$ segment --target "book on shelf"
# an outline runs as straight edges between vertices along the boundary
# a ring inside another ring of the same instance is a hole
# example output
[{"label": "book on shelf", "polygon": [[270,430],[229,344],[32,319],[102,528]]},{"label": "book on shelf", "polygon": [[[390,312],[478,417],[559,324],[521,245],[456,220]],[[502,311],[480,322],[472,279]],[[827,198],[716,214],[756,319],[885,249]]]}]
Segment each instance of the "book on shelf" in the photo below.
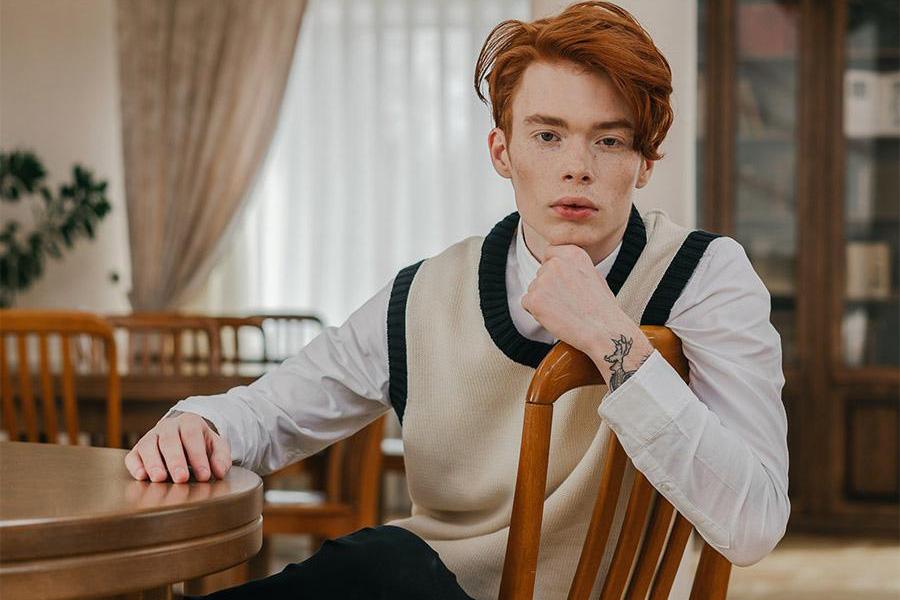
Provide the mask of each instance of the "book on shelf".
[{"label": "book on shelf", "polygon": [[844,78],[844,131],[846,136],[852,138],[883,136],[900,136],[900,71],[880,71],[861,69],[847,69]]},{"label": "book on shelf", "polygon": [[750,138],[763,138],[766,132],[766,128],[759,102],[754,91],[751,81],[745,77],[740,77],[738,81],[737,91],[738,113],[738,131]]},{"label": "book on shelf", "polygon": [[890,244],[885,241],[849,241],[846,245],[846,263],[845,267],[846,277],[846,297],[852,300],[885,299],[891,294],[891,265]]},{"label": "book on shelf", "polygon": [[842,347],[845,364],[852,367],[857,367],[862,365],[864,361],[868,324],[868,311],[862,307],[856,307],[845,312],[841,323]]}]

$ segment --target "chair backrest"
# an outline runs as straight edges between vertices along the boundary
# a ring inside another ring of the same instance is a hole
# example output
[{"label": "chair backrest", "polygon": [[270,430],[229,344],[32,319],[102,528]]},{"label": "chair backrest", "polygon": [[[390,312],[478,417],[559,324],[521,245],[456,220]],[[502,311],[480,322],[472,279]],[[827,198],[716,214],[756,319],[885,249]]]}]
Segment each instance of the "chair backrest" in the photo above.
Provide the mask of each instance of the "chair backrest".
[{"label": "chair backrest", "polygon": [[[70,444],[78,443],[79,431],[76,391],[76,376],[82,369],[97,373],[99,367],[107,373],[106,445],[118,448],[121,444],[121,405],[116,346],[112,329],[100,316],[81,312],[25,310],[0,310],[0,392],[2,396],[2,411],[3,427],[11,440],[44,441],[58,443],[60,433],[54,380],[60,389],[65,423],[63,429]],[[87,348],[102,348],[102,353],[93,355],[90,364],[79,363],[78,351],[86,341]],[[40,388],[42,400],[43,428],[40,424],[35,400],[35,388]]]},{"label": "chair backrest", "polygon": [[[222,365],[237,365],[243,363],[265,363],[265,335],[263,327],[264,318],[260,316],[243,317],[239,316],[217,316],[212,318],[216,323],[220,345],[220,361]],[[242,353],[241,332],[245,333],[252,332],[259,344],[258,351],[247,352],[246,343]]]},{"label": "chair backrest", "polygon": [[380,492],[382,452],[380,447],[383,436],[385,417],[380,417],[350,437],[331,446],[328,451],[325,478],[325,491],[329,501],[345,503],[355,507],[358,528],[375,525],[378,521],[378,504]]},{"label": "chair backrest", "polygon": [[105,318],[117,331],[125,331],[126,345],[125,353],[128,373],[218,374],[220,367],[220,347],[217,324],[212,317],[174,313],[135,313],[127,315],[112,315]]},{"label": "chair backrest", "polygon": [[[547,355],[536,370],[527,394],[524,425],[513,509],[500,592],[502,600],[531,600],[534,589],[548,466],[553,403],[567,391],[583,386],[604,383],[599,371],[589,356],[561,341]],[[640,472],[636,472],[610,567],[602,587],[601,600],[620,600],[625,592],[627,600],[667,598],[692,529],[691,525],[663,496],[659,495]],[[569,595],[569,600],[587,599],[595,583],[611,528],[624,474],[627,458],[619,441],[612,435],[607,449],[596,502]],[[691,599],[718,600],[726,597],[731,564],[720,554],[704,542],[692,589]],[[643,326],[642,330],[653,345],[687,382],[690,368],[681,350],[681,342],[667,327]]]},{"label": "chair backrest", "polygon": [[258,314],[249,318],[262,320],[261,326],[264,333],[264,361],[268,363],[279,363],[299,352],[313,337],[322,331],[325,325],[319,316],[312,314],[297,314],[280,313],[276,314]]}]

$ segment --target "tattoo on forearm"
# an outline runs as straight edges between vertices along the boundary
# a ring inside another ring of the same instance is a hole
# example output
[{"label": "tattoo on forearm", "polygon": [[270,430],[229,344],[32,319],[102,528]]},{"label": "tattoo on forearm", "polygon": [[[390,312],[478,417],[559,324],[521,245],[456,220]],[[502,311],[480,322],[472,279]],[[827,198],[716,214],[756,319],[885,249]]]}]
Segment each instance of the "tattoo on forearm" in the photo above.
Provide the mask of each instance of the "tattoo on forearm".
[{"label": "tattoo on forearm", "polygon": [[626,371],[624,367],[625,358],[631,350],[633,343],[633,338],[627,338],[622,333],[618,339],[612,338],[611,341],[615,344],[615,349],[612,354],[604,356],[605,361],[612,365],[609,386],[611,392],[621,385],[636,372],[639,367],[649,358],[649,355],[643,357],[637,366],[634,370]]}]

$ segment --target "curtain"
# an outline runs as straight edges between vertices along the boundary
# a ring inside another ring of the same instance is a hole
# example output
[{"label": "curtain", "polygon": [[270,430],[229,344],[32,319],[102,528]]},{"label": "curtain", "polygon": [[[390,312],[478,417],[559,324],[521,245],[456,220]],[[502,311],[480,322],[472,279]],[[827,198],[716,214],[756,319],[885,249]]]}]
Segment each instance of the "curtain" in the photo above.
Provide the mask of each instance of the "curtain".
[{"label": "curtain", "polygon": [[476,98],[473,87],[474,69],[479,50],[491,28],[507,18],[529,19],[529,0],[310,0],[273,147],[235,233],[202,292],[193,298],[190,307],[215,312],[312,310],[322,315],[328,324],[338,324],[405,266],[435,253],[468,236],[486,234],[493,224],[515,209],[512,186],[492,169],[486,139],[492,126],[489,109]]},{"label": "curtain", "polygon": [[134,310],[171,309],[199,283],[205,281],[214,259],[214,252],[245,199],[271,142],[290,69],[306,0],[120,0],[117,4],[125,182],[132,265],[131,303]]}]

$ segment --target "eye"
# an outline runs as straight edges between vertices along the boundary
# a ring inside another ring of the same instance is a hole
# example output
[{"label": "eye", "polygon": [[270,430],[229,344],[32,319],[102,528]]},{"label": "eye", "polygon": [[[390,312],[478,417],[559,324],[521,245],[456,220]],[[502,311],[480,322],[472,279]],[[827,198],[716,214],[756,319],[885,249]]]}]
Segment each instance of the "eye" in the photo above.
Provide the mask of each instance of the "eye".
[{"label": "eye", "polygon": [[618,145],[622,145],[622,142],[616,138],[608,137],[600,139],[600,145],[611,148],[617,147]]},{"label": "eye", "polygon": [[547,139],[545,136],[557,137],[555,136],[557,135],[551,132],[545,132],[547,131],[538,133],[539,138],[543,141],[548,143],[554,140],[551,139]]}]

